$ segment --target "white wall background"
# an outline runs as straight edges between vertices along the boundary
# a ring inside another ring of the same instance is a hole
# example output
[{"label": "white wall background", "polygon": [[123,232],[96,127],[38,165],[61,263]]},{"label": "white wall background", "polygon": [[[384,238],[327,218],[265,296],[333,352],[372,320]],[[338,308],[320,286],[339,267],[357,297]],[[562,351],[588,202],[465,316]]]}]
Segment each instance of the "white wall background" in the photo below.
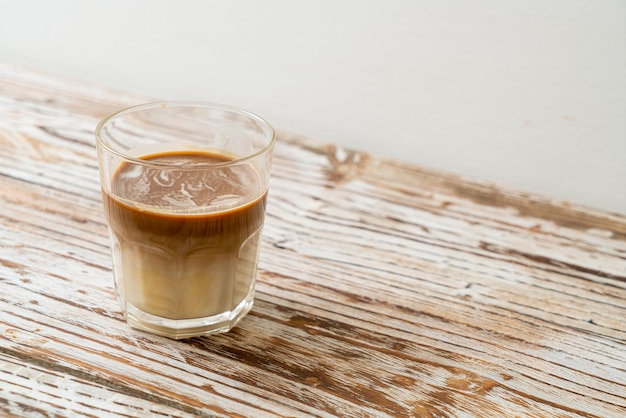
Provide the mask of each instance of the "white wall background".
[{"label": "white wall background", "polygon": [[560,199],[626,214],[626,0],[473,0],[305,1],[271,0],[200,1],[100,0],[96,1],[0,0],[0,61],[17,64],[75,80],[91,82],[160,99],[196,99],[237,105],[262,115],[280,129],[374,153],[479,178]]}]

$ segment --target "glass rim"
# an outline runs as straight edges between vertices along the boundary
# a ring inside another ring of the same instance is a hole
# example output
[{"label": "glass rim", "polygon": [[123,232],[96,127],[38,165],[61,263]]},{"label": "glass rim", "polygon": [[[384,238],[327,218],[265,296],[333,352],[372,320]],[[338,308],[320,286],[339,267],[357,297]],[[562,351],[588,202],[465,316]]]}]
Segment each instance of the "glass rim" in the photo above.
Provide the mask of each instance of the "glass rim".
[{"label": "glass rim", "polygon": [[[96,144],[100,147],[128,162],[145,166],[164,167],[173,167],[184,170],[191,169],[205,169],[211,167],[221,167],[234,165],[245,162],[263,154],[272,149],[276,141],[276,132],[270,123],[255,113],[233,106],[212,102],[172,100],[170,101],[153,101],[130,106],[120,109],[106,116],[100,120],[95,129]],[[269,142],[256,152],[244,156],[235,158],[231,160],[219,162],[179,165],[168,163],[147,160],[132,156],[124,152],[111,147],[103,137],[102,132],[105,126],[113,120],[121,116],[143,110],[154,109],[160,107],[164,109],[169,106],[182,108],[186,107],[193,108],[191,107],[229,111],[246,117],[267,129],[269,135]]]}]

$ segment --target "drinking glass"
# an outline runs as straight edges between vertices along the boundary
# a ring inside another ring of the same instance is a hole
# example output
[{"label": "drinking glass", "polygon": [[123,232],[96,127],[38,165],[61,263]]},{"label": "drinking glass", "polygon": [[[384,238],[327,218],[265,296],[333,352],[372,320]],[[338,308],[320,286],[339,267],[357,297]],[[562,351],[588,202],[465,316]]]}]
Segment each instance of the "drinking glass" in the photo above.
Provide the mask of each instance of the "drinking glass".
[{"label": "drinking glass", "polygon": [[95,129],[104,212],[109,231],[116,295],[130,327],[177,339],[228,331],[249,312],[253,305],[259,252],[275,137],[273,127],[259,116],[237,108],[216,104],[196,102],[154,102],[123,109],[103,119]]}]

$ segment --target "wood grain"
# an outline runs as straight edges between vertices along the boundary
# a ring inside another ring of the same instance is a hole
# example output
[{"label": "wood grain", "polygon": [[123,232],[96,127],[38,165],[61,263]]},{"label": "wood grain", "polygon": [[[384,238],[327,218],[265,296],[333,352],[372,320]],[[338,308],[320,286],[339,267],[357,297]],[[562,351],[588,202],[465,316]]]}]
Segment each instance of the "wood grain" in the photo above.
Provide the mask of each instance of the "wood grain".
[{"label": "wood grain", "polygon": [[280,133],[275,157],[254,310],[231,333],[176,342],[127,328],[114,297],[108,237],[103,219],[93,130],[99,119],[118,108],[147,100],[94,86],[66,81],[7,65],[0,65],[0,362],[0,416],[192,416],[509,417],[626,417],[626,217],[345,149],[287,133]]}]

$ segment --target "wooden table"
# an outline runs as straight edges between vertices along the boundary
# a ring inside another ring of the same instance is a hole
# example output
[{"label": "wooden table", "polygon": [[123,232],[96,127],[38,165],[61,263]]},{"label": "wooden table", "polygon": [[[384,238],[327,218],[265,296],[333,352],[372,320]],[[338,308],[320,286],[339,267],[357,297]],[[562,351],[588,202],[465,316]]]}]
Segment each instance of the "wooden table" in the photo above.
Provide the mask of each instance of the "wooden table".
[{"label": "wooden table", "polygon": [[174,416],[511,417],[626,417],[626,217],[612,214],[337,147],[285,133],[278,135],[255,307],[236,329],[226,334],[176,341],[128,329],[114,296],[109,243],[103,217],[93,131],[98,120],[118,108],[147,100],[0,64],[0,394],[0,416]]}]

